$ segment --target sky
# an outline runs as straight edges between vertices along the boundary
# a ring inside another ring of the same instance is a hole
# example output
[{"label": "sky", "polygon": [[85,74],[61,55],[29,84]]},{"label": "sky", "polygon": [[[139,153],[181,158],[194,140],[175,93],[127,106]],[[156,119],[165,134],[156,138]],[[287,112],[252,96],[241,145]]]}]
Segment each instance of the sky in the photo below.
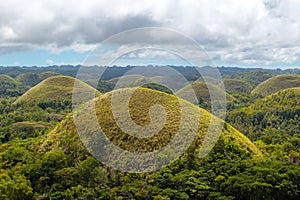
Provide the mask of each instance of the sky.
[{"label": "sky", "polygon": [[[300,0],[253,0],[249,1],[233,0],[170,0],[159,1],[151,0],[90,0],[80,1],[66,0],[62,1],[44,0],[30,0],[26,1],[20,0],[0,0],[0,66],[40,66],[70,64],[76,65],[84,63],[88,56],[106,40],[114,35],[134,28],[155,27],[171,29],[194,40],[198,43],[217,66],[261,67],[270,68],[300,68]],[[136,52],[119,62],[124,65],[131,64],[156,64],[161,65],[165,64],[180,65],[186,63],[175,59],[169,54],[163,51],[149,53],[140,51]],[[124,44],[119,44],[113,49],[106,48],[106,50],[114,53],[124,48]],[[131,41],[131,45],[136,45],[139,41]],[[183,43],[181,49],[189,49]],[[190,56],[197,56],[190,50]]]}]

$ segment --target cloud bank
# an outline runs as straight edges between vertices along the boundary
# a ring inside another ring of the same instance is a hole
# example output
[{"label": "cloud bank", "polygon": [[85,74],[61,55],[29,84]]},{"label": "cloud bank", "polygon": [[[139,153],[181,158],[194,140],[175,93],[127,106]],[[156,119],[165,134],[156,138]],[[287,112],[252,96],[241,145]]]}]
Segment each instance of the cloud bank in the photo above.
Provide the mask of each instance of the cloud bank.
[{"label": "cloud bank", "polygon": [[53,53],[58,53],[68,50],[79,52],[85,52],[91,50],[108,37],[119,32],[134,28],[147,27],[163,27],[176,30],[194,39],[203,47],[216,63],[224,63],[230,65],[271,66],[280,63],[284,65],[296,65],[300,63],[300,14],[299,9],[300,1],[294,0],[254,0],[250,1],[228,0],[221,1],[213,0],[166,0],[162,1],[144,0],[137,1],[131,0],[110,0],[101,1],[97,0],[73,1],[69,0],[61,1],[46,0],[42,1],[36,0],[25,1],[17,0],[4,1],[0,0],[0,55],[9,54],[16,52],[37,49],[47,50]]}]

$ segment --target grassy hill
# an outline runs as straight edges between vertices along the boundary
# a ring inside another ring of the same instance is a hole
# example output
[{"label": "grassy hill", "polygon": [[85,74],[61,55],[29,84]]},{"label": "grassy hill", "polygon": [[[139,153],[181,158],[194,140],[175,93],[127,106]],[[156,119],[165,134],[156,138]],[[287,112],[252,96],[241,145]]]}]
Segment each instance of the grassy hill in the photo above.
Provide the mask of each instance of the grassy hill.
[{"label": "grassy hill", "polygon": [[267,72],[261,71],[256,71],[254,72],[245,72],[234,74],[230,76],[225,76],[225,78],[231,79],[235,79],[244,81],[251,84],[252,85],[256,86],[266,80],[272,77],[273,75]]},{"label": "grassy hill", "polygon": [[9,76],[4,74],[0,74],[0,97],[13,96],[18,96],[19,94],[18,84],[16,80]]},{"label": "grassy hill", "polygon": [[258,85],[252,92],[252,93],[257,94],[259,94],[263,96],[267,96],[268,95],[276,92],[282,89],[297,87],[300,87],[300,75],[292,74],[288,74],[286,75],[279,75],[271,78]]},{"label": "grassy hill", "polygon": [[14,78],[13,78],[8,75],[4,74],[0,74],[0,83],[2,84],[13,85],[17,85],[17,83]]},{"label": "grassy hill", "polygon": [[21,84],[27,86],[33,86],[39,83],[47,78],[54,76],[57,76],[62,75],[56,72],[48,71],[44,72],[40,72],[40,73],[33,72],[25,73],[18,75],[15,79]]},{"label": "grassy hill", "polygon": [[244,81],[235,79],[224,79],[223,81],[226,92],[228,92],[230,94],[248,93],[250,93],[252,91],[253,87],[248,83]]},{"label": "grassy hill", "polygon": [[[184,135],[178,142],[178,149],[183,141],[192,136],[192,125],[198,119],[199,124],[195,138],[195,140],[192,144],[193,153],[199,152],[200,147],[208,128],[209,123],[212,119],[216,129],[221,121],[219,119],[203,109],[197,107],[186,101],[165,93],[148,89],[138,88],[131,97],[129,107],[130,116],[135,123],[142,126],[146,126],[150,123],[149,108],[156,104],[159,104],[164,107],[166,114],[166,121],[158,134],[147,138],[138,138],[125,133],[117,124],[112,113],[111,100],[113,91],[95,99],[96,111],[97,118],[103,132],[114,144],[128,151],[141,152],[147,152],[157,150],[168,144],[175,135],[178,130],[180,125],[184,127],[183,129]],[[85,157],[80,152],[84,152],[84,148],[79,140],[73,120],[73,116],[69,115],[66,119],[61,122],[54,130],[47,135],[41,147],[41,151],[50,151],[54,149],[63,149],[67,152],[74,154],[73,156],[78,159]],[[221,135],[221,140],[228,145],[233,145],[242,150],[248,152],[252,155],[260,155],[259,150],[253,145],[249,139],[226,123]],[[87,143],[91,142],[95,144],[97,136],[92,134],[96,132],[88,121],[91,119],[83,113],[90,113],[90,102],[85,106],[80,108],[75,114],[82,113],[84,117],[80,120],[83,130],[88,130],[85,135],[81,135],[81,139]],[[126,88],[115,91],[118,95],[124,96],[134,90]],[[181,106],[188,110],[187,119],[182,121],[180,111]],[[114,109],[120,111],[124,111],[125,107],[121,99]],[[130,121],[123,117],[121,122],[131,127]],[[157,120],[154,116],[158,115],[153,115],[151,120]],[[102,145],[97,144],[100,149]],[[87,148],[93,149],[91,146]],[[108,155],[112,157],[116,155]]]},{"label": "grassy hill", "polygon": [[258,100],[250,106],[229,112],[227,116],[227,121],[250,138],[253,140],[263,140],[267,144],[271,144],[276,145],[280,144],[284,146],[284,155],[288,155],[289,153],[300,154],[300,133],[299,129],[300,111],[300,87],[296,88],[291,88],[285,89]]},{"label": "grassy hill", "polygon": [[142,75],[138,74],[131,74],[129,75],[125,75],[121,77],[115,78],[105,81],[100,81],[97,88],[103,93],[111,91],[115,88],[116,84],[118,88],[134,87],[138,87],[138,86],[142,87],[156,90],[165,92],[171,94],[174,92],[171,89],[166,87],[165,85],[168,85],[174,88],[180,88],[181,85],[179,85],[178,81],[174,80],[174,79],[161,76],[146,77]]},{"label": "grassy hill", "polygon": [[[23,101],[26,102],[33,102],[54,101],[72,101],[73,88],[74,86],[75,78],[66,76],[56,76],[48,78],[37,85],[33,87],[16,100],[15,103],[18,103]],[[95,90],[94,88],[83,82],[81,82],[79,87],[81,92],[83,93],[87,93]],[[100,92],[96,92],[97,95],[100,95]]]},{"label": "grassy hill", "polygon": [[216,79],[212,77],[206,76],[205,77],[201,77],[197,79],[198,80],[194,82],[206,82],[216,85],[219,83],[219,80]]},{"label": "grassy hill", "polygon": [[47,72],[42,72],[38,74],[38,79],[41,81],[53,76],[61,76],[62,74],[55,72],[49,71],[45,71]]},{"label": "grassy hill", "polygon": [[[0,174],[1,180],[0,189],[2,197],[9,199],[150,199],[244,199],[248,200],[278,197],[278,199],[299,199],[299,166],[291,163],[274,161],[272,157],[266,156],[258,158],[252,155],[260,155],[260,151],[248,139],[229,124],[225,124],[221,136],[209,155],[203,158],[199,158],[199,150],[211,119],[215,119],[214,123],[217,128],[220,120],[212,116],[208,112],[172,95],[147,89],[140,88],[133,95],[129,103],[130,114],[135,123],[142,125],[149,124],[151,115],[152,120],[156,120],[156,115],[152,115],[151,107],[156,104],[162,105],[166,113],[166,123],[158,134],[147,138],[136,138],[127,134],[116,125],[116,118],[112,116],[111,100],[112,92],[95,99],[97,120],[106,136],[116,145],[130,152],[135,151],[142,153],[154,150],[166,145],[178,130],[179,123],[182,123],[184,136],[177,144],[191,137],[194,141],[184,154],[178,159],[169,165],[151,173],[129,173],[116,170],[101,163],[89,154],[79,138],[71,114],[51,131],[37,137],[25,139],[15,139],[7,143],[0,145]],[[89,115],[84,115],[81,122],[88,135],[82,139],[86,142],[93,142],[100,151],[102,146],[98,143],[89,119]],[[89,113],[92,101],[76,110],[75,115]],[[199,119],[199,126],[195,137],[192,137],[191,124]],[[13,124],[15,129],[28,131],[27,124],[31,122]],[[186,122],[181,120],[181,113],[178,108],[182,106],[188,110]],[[121,89],[114,92],[118,94],[126,94],[134,89]],[[125,108],[120,100],[115,109],[123,111]],[[117,155],[121,157],[115,161],[122,161],[122,155]],[[163,160],[165,155],[160,155],[159,159]],[[132,163],[134,167],[140,163]],[[277,152],[277,146],[272,149]],[[39,124],[38,129],[42,128]]]},{"label": "grassy hill", "polygon": [[[215,101],[218,101],[223,100],[224,95],[226,95],[226,100],[229,101],[235,100],[234,99],[230,94],[224,93],[224,91],[217,86],[209,83],[201,82],[194,82],[184,87],[176,92],[176,95],[196,105],[198,100],[199,105],[204,108],[206,109],[210,109],[211,103],[211,94],[209,93],[208,86],[212,89]],[[197,99],[194,99],[193,93],[195,94]]]}]

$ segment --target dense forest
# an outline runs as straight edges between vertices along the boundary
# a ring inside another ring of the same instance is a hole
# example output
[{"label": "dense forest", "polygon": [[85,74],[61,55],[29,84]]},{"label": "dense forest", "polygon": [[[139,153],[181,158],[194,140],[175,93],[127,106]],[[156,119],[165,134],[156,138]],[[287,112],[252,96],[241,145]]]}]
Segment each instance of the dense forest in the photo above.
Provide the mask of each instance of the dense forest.
[{"label": "dense forest", "polygon": [[[132,116],[138,124],[146,124],[150,120],[148,109],[156,103],[162,104],[168,114],[161,136],[156,136],[148,140],[136,139],[132,136],[127,136],[120,130],[112,119],[109,101],[118,78],[126,73],[132,66],[122,68],[115,66],[107,69],[102,78],[97,84],[96,99],[98,121],[105,127],[107,136],[116,144],[125,149],[142,151],[155,149],[165,145],[178,127],[177,104],[186,105],[192,113],[187,117],[194,118],[196,112],[202,113],[206,120],[202,121],[195,139],[185,153],[169,165],[153,172],[136,173],[119,171],[101,163],[85,148],[74,127],[72,108],[72,85],[79,66],[53,66],[49,67],[0,67],[0,199],[145,199],[271,199],[300,199],[300,166],[290,161],[291,156],[300,157],[300,89],[286,83],[284,89],[265,96],[252,92],[264,82],[281,74],[298,74],[300,70],[275,70],[219,67],[225,86],[227,98],[227,114],[220,138],[208,155],[203,158],[199,157],[199,150],[210,115],[209,94],[200,74],[192,67],[174,67],[197,89],[198,104],[193,105],[184,100],[175,100],[174,92],[162,85],[145,83],[137,96],[142,96],[144,100],[132,99]],[[137,85],[129,85],[118,91],[130,91],[129,87],[133,87]],[[87,90],[94,90],[91,85],[83,83]],[[217,91],[220,83],[212,82]],[[141,82],[148,79],[142,76]]]}]

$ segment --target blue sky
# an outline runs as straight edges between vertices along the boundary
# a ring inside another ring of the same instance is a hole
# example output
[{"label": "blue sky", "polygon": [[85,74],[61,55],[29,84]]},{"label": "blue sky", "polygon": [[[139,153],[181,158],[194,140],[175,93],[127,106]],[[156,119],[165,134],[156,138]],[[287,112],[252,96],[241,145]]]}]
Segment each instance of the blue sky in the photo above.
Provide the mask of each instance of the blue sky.
[{"label": "blue sky", "polygon": [[[69,64],[74,65],[80,65],[84,64],[86,60],[92,51],[81,52],[77,52],[72,50],[62,51],[64,52],[55,53],[45,50],[33,50],[29,51],[24,51],[7,54],[0,56],[0,66],[38,66],[61,65]],[[114,64],[122,66],[131,65],[175,65],[179,66],[181,65],[185,66],[190,64],[182,59],[175,59],[147,58],[128,58],[124,57],[117,60]],[[293,63],[277,62],[272,63],[270,66],[246,64],[240,65],[237,63],[229,63],[226,65],[226,63],[219,62],[216,60],[212,60],[216,66],[226,66],[252,67],[275,68],[299,68],[300,62],[298,61]]]},{"label": "blue sky", "polygon": [[33,50],[31,51],[17,52],[0,56],[0,65],[5,66],[45,66],[57,64],[57,65],[70,64],[76,65],[78,64],[82,64],[86,57],[88,56],[89,52],[85,52],[81,53],[70,50],[55,54],[50,52],[46,50]]}]

